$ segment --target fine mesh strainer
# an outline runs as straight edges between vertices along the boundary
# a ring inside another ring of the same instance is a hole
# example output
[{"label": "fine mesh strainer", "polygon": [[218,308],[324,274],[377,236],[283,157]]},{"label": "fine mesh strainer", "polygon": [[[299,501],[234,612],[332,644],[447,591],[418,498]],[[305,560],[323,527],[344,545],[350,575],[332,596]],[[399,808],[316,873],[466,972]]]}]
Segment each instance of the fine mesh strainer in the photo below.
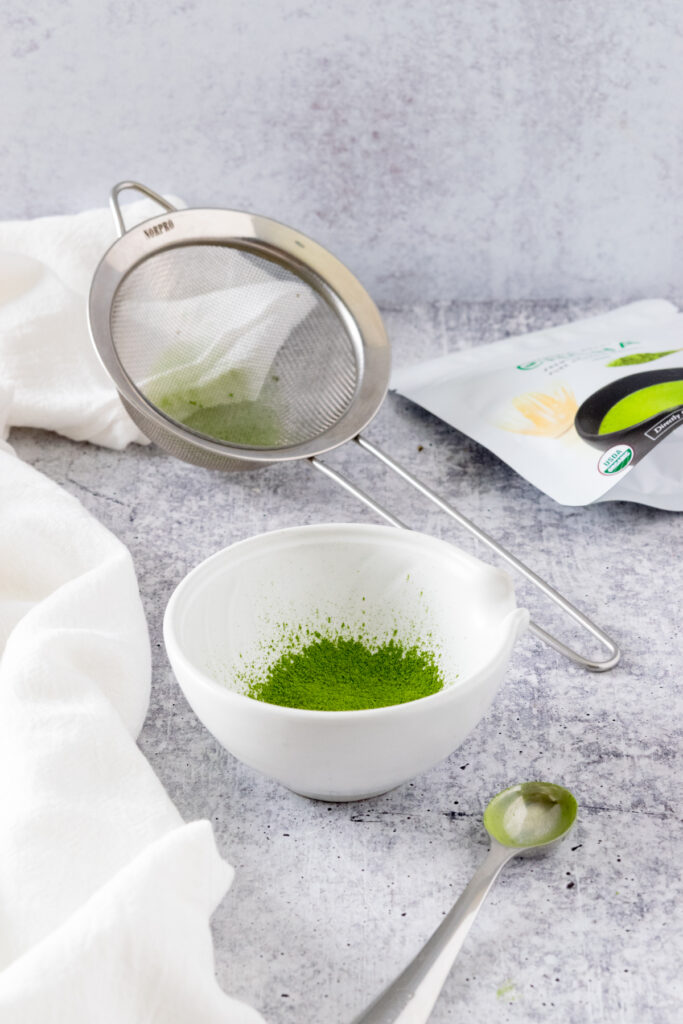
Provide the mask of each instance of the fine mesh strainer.
[{"label": "fine mesh strainer", "polygon": [[[398,518],[317,457],[351,439],[411,485],[511,565],[605,647],[609,656],[601,662],[584,657],[532,621],[530,631],[570,659],[592,671],[605,671],[618,664],[620,650],[607,635],[536,574],[361,434],[380,408],[388,387],[390,364],[389,345],[378,310],[356,278],[330,253],[302,234],[268,218],[222,209],[178,209],[141,183],[127,181],[112,189],[111,202],[119,236],[97,267],[90,292],[89,321],[95,347],[118,390],[125,407],[146,435],[171,454],[196,465],[229,471],[257,469],[277,462],[305,459],[393,525],[406,528]],[[165,212],[126,231],[118,196],[128,188],[152,198]]]}]

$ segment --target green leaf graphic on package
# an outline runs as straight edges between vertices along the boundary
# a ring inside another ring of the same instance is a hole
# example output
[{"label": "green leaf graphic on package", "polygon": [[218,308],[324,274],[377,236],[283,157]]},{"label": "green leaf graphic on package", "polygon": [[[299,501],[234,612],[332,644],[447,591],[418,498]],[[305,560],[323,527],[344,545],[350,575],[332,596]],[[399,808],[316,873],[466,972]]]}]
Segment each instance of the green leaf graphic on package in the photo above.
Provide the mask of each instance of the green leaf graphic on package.
[{"label": "green leaf graphic on package", "polygon": [[675,353],[682,350],[678,349],[670,349],[672,350],[657,352],[633,353],[616,359],[606,364],[609,367],[620,367],[640,364],[653,361]]}]

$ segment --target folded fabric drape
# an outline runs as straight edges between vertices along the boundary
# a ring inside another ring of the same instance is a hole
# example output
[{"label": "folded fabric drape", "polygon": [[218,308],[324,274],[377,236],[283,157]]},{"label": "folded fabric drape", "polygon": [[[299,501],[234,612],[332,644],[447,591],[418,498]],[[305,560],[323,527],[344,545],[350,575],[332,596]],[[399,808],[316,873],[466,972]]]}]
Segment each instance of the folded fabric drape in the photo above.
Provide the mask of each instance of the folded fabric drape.
[{"label": "folded fabric drape", "polygon": [[[0,442],[0,1020],[5,1024],[122,1024],[126,1022],[257,1024],[260,1014],[222,993],[215,979],[209,917],[231,882],[232,870],[219,856],[208,821],[185,824],[135,743],[147,709],[150,681],[149,641],[132,561],[127,549],[66,492],[17,458],[6,443]],[[77,439],[118,448],[144,439],[127,416],[93,352],[86,327],[85,296],[95,264],[115,234],[107,211],[0,226],[0,437],[16,424],[44,427]]]}]

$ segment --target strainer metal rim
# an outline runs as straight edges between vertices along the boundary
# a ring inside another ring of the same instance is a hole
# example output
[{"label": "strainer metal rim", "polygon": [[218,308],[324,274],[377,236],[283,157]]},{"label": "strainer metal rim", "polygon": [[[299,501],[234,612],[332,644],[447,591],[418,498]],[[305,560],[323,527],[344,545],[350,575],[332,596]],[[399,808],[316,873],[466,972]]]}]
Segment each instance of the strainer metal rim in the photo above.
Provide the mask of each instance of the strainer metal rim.
[{"label": "strainer metal rim", "polygon": [[[325,453],[358,435],[376,415],[387,393],[390,373],[390,347],[378,309],[362,285],[341,261],[306,235],[275,220],[250,213],[219,208],[190,208],[156,215],[131,228],[111,245],[96,268],[89,293],[88,316],[91,338],[99,358],[124,399],[143,421],[151,421],[155,428],[216,456],[264,464],[312,457]],[[279,448],[254,448],[213,440],[169,418],[143,395],[132,382],[118,356],[111,328],[111,310],[119,285],[138,265],[160,253],[186,245],[227,245],[270,259],[301,277],[329,303],[345,325],[360,361],[357,389],[347,409],[331,427],[306,442]]]}]

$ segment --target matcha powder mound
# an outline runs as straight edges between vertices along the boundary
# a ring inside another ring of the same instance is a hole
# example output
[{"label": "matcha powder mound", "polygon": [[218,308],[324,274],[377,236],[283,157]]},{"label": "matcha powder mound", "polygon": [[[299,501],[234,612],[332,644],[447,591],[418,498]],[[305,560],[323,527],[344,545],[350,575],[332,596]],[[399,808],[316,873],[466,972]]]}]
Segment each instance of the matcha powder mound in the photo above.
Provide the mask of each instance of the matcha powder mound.
[{"label": "matcha powder mound", "polygon": [[300,709],[334,711],[370,709],[409,702],[435,693],[443,688],[444,682],[433,655],[414,646],[405,647],[396,639],[376,647],[370,647],[356,639],[319,637],[299,650],[285,653],[267,669],[263,679],[249,684],[247,695],[264,702]]}]

